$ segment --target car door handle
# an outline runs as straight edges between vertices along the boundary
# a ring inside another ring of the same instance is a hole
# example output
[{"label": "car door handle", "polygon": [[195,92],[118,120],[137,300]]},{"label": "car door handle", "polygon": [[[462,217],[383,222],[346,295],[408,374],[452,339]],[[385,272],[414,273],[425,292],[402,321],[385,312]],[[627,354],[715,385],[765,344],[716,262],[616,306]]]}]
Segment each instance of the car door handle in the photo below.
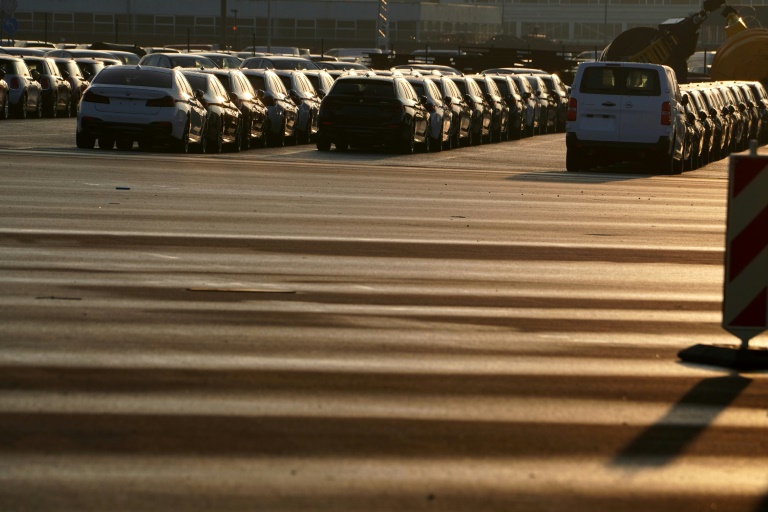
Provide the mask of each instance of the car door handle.
[{"label": "car door handle", "polygon": [[609,102],[605,102],[601,104],[603,105],[601,106],[612,107],[616,106],[616,103],[608,101]]}]

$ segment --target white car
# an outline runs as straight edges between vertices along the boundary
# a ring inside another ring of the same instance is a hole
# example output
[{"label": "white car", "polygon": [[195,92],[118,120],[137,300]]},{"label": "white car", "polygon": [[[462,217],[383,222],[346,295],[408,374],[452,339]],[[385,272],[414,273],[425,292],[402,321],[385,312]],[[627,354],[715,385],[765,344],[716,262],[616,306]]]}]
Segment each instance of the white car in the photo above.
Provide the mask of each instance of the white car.
[{"label": "white car", "polygon": [[93,148],[97,140],[100,148],[111,149],[117,144],[118,149],[127,150],[137,141],[141,149],[146,150],[158,145],[170,145],[175,151],[185,153],[189,151],[190,144],[195,144],[203,151],[205,146],[206,110],[200,102],[201,92],[194,92],[189,83],[179,70],[131,65],[108,66],[96,75],[83,95],[77,121],[76,143],[78,148]]}]

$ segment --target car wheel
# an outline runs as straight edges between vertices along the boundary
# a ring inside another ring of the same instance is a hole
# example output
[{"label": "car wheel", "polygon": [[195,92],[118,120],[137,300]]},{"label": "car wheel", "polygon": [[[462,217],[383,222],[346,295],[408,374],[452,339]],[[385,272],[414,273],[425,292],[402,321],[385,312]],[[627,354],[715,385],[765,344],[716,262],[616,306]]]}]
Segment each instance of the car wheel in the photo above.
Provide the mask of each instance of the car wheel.
[{"label": "car wheel", "polygon": [[215,135],[213,135],[213,138],[207,141],[209,148],[209,152],[214,154],[218,154],[222,153],[223,149],[223,128],[220,124],[215,131]]},{"label": "car wheel", "polygon": [[98,143],[99,149],[108,150],[114,149],[113,148],[115,144],[115,140],[111,138],[101,137],[98,139]]},{"label": "car wheel", "polygon": [[240,142],[238,147],[236,151],[241,151],[250,149],[250,142],[251,130],[252,126],[250,121],[247,126],[243,126],[241,131]]},{"label": "car wheel", "polygon": [[77,148],[84,149],[94,149],[96,138],[80,132],[76,132],[76,142]]},{"label": "car wheel", "polygon": [[56,110],[57,101],[57,97],[53,96],[49,104],[43,104],[42,117],[51,118],[55,118],[57,114],[57,108]]},{"label": "car wheel", "polygon": [[241,122],[238,126],[232,143],[228,145],[228,150],[234,152],[240,152],[242,144],[243,134],[243,126]]},{"label": "car wheel", "polygon": [[116,141],[116,145],[118,150],[127,151],[132,149],[133,145],[133,140],[129,138],[118,138]]},{"label": "car wheel", "polygon": [[413,154],[415,150],[415,125],[411,125],[405,138],[401,141],[400,152],[403,154]]},{"label": "car wheel", "polygon": [[337,151],[343,151],[341,152],[347,151],[349,147],[349,143],[347,141],[343,140],[337,140],[339,141],[335,142],[335,146]]},{"label": "car wheel", "polygon": [[65,118],[69,118],[71,115],[71,106],[72,102],[71,97],[67,102],[64,109],[61,112],[60,116]]},{"label": "car wheel", "polygon": [[269,144],[270,147],[283,147],[285,143],[285,119],[283,122],[278,132],[274,133],[270,125],[268,130]]},{"label": "car wheel", "polygon": [[189,152],[189,141],[190,123],[188,119],[184,131],[182,135],[181,139],[177,140],[173,139],[172,144],[173,148],[177,153],[186,154]]},{"label": "car wheel", "polygon": [[70,117],[76,117],[78,113],[78,102],[79,101],[75,100],[74,101],[70,100]]},{"label": "car wheel", "polygon": [[7,93],[4,98],[4,100],[2,108],[2,112],[0,113],[0,117],[1,117],[3,121],[8,119],[10,115],[10,108],[9,101]]},{"label": "car wheel", "polygon": [[300,144],[308,144],[310,141],[311,129],[313,121],[313,118],[310,112],[310,114],[308,117],[306,125],[306,129],[299,132],[297,143]]},{"label": "car wheel", "polygon": [[431,140],[430,149],[434,152],[441,152],[443,148],[442,134],[440,137]]},{"label": "car wheel", "polygon": [[26,119],[28,114],[27,109],[27,102],[28,100],[26,95],[23,95],[20,99],[18,105],[17,105],[15,114],[18,119]]}]

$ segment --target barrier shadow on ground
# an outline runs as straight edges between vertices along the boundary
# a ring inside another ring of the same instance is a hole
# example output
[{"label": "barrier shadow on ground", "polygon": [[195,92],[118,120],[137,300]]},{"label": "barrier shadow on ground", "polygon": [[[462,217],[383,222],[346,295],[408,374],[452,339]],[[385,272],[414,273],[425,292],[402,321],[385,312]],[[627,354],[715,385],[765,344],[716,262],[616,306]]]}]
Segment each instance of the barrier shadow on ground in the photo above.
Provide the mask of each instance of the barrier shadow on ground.
[{"label": "barrier shadow on ground", "polygon": [[641,469],[645,467],[664,467],[686,451],[686,449],[710,427],[714,421],[753,381],[737,374],[731,374],[706,379],[698,383],[670,408],[666,414],[631,442],[612,460],[611,465],[631,469]]}]

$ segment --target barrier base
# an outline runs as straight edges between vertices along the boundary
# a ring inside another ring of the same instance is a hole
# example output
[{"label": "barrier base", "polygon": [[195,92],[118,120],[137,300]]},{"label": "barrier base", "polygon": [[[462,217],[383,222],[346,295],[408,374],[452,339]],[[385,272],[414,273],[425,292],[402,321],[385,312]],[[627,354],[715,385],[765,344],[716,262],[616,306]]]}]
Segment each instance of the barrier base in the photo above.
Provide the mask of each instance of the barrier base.
[{"label": "barrier base", "polygon": [[678,357],[685,362],[703,364],[728,368],[736,370],[763,370],[768,369],[768,349],[746,349],[736,346],[714,345],[704,345],[698,344],[678,352]]}]

